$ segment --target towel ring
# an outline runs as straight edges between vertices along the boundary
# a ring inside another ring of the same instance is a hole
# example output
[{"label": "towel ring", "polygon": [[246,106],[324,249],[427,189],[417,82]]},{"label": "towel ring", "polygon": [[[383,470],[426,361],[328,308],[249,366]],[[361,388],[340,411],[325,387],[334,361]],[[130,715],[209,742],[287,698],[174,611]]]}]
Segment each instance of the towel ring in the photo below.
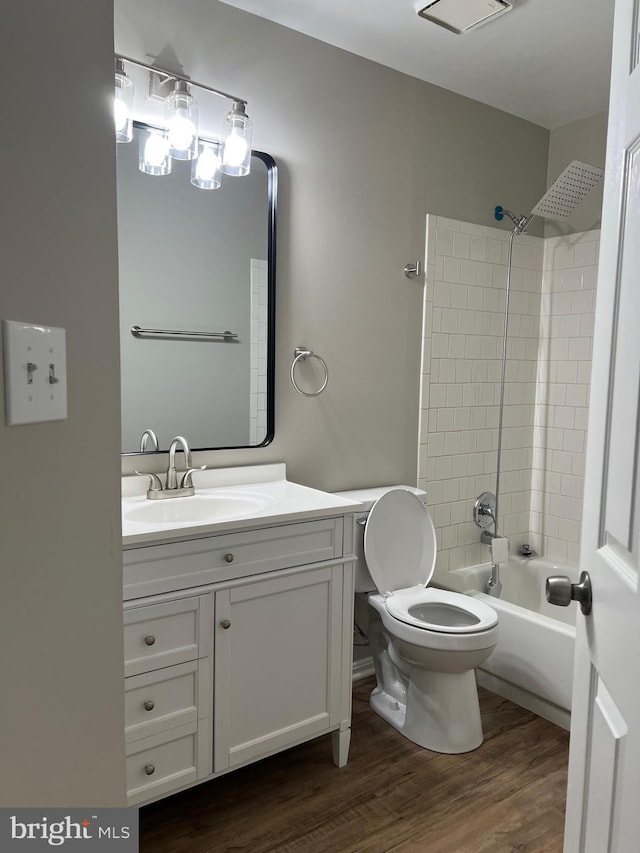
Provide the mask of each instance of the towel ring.
[{"label": "towel ring", "polygon": [[[320,356],[304,347],[297,347],[294,351],[294,357],[291,364],[290,375],[291,382],[295,390],[301,395],[307,397],[313,397],[317,396],[323,392],[327,385],[329,377],[328,368],[326,362]],[[298,363],[305,360],[307,358],[314,358],[319,361],[324,371],[324,380],[321,385],[316,391],[308,392],[301,390],[295,380],[295,368]]]}]

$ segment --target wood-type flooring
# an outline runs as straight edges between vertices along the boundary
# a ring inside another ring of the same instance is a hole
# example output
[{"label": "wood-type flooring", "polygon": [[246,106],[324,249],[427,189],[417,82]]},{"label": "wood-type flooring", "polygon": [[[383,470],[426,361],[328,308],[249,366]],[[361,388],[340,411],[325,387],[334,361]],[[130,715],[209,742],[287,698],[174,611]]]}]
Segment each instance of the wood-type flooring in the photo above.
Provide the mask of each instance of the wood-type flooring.
[{"label": "wood-type flooring", "polygon": [[568,733],[486,690],[479,689],[485,739],[479,750],[461,755],[445,755],[427,751],[409,742],[370,710],[367,699],[374,679],[355,682],[350,760],[342,770],[332,765],[330,736],[325,736],[140,809],[140,853],[388,853],[561,853],[562,846],[568,752]]}]

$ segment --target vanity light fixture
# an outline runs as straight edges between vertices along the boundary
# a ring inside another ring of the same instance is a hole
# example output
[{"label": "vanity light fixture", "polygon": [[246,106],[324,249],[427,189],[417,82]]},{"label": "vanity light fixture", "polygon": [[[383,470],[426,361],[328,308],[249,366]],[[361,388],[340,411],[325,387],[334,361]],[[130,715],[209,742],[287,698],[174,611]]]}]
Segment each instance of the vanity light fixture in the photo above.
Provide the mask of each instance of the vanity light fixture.
[{"label": "vanity light fixture", "polygon": [[122,58],[116,57],[115,64],[115,81],[114,114],[116,142],[131,142],[133,133],[133,106],[134,86],[133,82],[127,75],[124,69],[124,64]]},{"label": "vanity light fixture", "polygon": [[178,160],[195,160],[198,156],[198,109],[197,104],[190,92],[188,84],[182,80],[176,80],[172,92],[165,100],[165,121],[168,131],[171,156]]},{"label": "vanity light fixture", "polygon": [[245,113],[245,102],[235,101],[232,108],[227,114],[224,119],[222,136],[223,142],[222,172],[234,176],[240,176],[248,174],[250,170],[252,134],[253,124],[250,118]]},{"label": "vanity light fixture", "polygon": [[[246,113],[246,101],[228,93],[194,81],[180,74],[124,56],[116,55],[116,92],[114,109],[117,142],[129,142],[133,136],[133,83],[124,70],[125,62],[147,70],[162,79],[158,86],[162,88],[168,84],[173,88],[165,99],[165,126],[161,129],[153,129],[140,140],[139,170],[151,175],[168,175],[171,171],[172,160],[192,160],[191,183],[196,187],[210,189],[219,188],[222,173],[233,176],[249,175],[251,163],[251,152],[253,123]],[[194,87],[232,101],[232,107],[224,119],[222,136],[218,144],[198,140],[198,105],[190,90]]]}]

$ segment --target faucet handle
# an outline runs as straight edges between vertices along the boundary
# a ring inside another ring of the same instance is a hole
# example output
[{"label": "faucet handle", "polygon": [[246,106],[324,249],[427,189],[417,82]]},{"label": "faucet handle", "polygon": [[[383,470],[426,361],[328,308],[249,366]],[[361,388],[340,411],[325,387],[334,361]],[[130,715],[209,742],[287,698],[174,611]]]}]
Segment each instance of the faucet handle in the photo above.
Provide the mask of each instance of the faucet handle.
[{"label": "faucet handle", "polygon": [[206,470],[206,464],[198,467],[191,467],[186,470],[183,475],[180,484],[180,488],[193,488],[192,478],[192,474],[197,471],[202,470]]},{"label": "faucet handle", "polygon": [[149,473],[141,472],[135,470],[135,474],[139,476],[146,476],[150,478],[149,488],[148,491],[162,491],[163,487],[162,482],[157,474],[148,472]]}]

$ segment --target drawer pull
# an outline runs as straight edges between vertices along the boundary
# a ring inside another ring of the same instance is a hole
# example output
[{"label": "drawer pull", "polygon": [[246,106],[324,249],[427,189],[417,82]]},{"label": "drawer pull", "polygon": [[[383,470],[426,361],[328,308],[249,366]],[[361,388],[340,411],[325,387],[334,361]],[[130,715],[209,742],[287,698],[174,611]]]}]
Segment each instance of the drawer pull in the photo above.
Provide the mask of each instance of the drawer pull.
[{"label": "drawer pull", "polygon": [[232,553],[226,553],[224,556],[224,560],[228,563],[232,563],[234,560],[234,554]]},{"label": "drawer pull", "polygon": [[155,644],[156,640],[155,636],[151,635],[147,635],[146,637],[145,635],[144,641],[147,646],[151,646]]},{"label": "drawer pull", "polygon": [[147,764],[144,769],[146,776],[150,776],[154,774],[156,769],[154,764]]},{"label": "drawer pull", "polygon": [[230,620],[228,619],[222,619],[220,623],[221,627],[226,630],[230,628],[231,624]]},{"label": "drawer pull", "polygon": [[155,708],[155,704],[152,700],[148,700],[144,702],[144,707],[146,711],[151,711]]}]

